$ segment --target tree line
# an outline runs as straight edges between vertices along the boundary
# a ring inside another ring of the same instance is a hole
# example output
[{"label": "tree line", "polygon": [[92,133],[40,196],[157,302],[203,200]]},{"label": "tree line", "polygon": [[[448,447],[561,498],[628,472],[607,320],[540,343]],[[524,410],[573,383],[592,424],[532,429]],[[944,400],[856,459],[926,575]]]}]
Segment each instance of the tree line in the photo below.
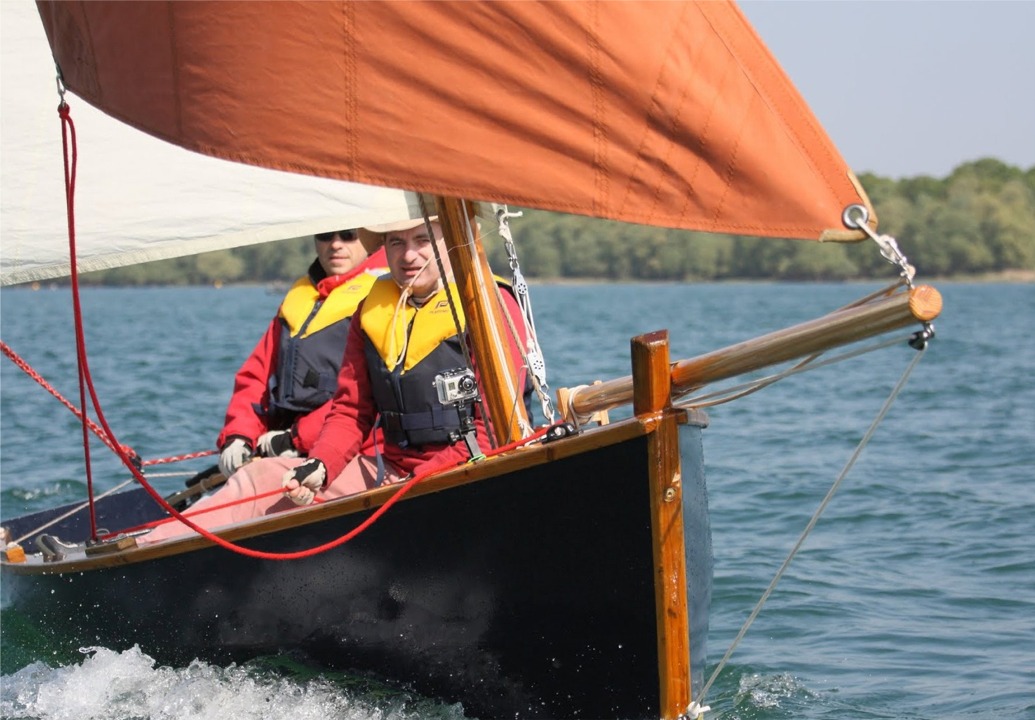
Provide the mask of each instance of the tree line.
[{"label": "tree line", "polygon": [[[888,265],[873,242],[845,244],[808,242],[673,230],[525,209],[521,218],[510,221],[522,270],[529,280],[704,281],[747,279],[790,280],[843,280],[888,277]],[[1024,170],[990,158],[963,164],[943,179],[924,176],[895,180],[864,173],[859,178],[878,213],[881,233],[895,237],[901,249],[922,276],[966,276],[1008,272],[1035,272],[1035,167]],[[314,258],[312,237],[295,239],[86,274],[81,278],[84,283],[122,285],[164,284],[261,283],[287,282],[303,274]],[[485,243],[490,262],[498,272],[507,273],[507,256],[503,245],[493,234]]]}]

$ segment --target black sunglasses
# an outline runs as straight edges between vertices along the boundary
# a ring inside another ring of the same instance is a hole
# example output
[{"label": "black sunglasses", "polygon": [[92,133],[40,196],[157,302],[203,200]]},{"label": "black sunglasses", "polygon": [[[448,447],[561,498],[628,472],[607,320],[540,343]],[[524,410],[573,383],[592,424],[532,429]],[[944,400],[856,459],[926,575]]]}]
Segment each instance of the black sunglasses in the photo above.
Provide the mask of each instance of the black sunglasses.
[{"label": "black sunglasses", "polygon": [[359,234],[354,230],[340,230],[315,234],[316,240],[324,242],[331,241],[335,235],[339,235],[343,241],[351,241],[357,239]]}]

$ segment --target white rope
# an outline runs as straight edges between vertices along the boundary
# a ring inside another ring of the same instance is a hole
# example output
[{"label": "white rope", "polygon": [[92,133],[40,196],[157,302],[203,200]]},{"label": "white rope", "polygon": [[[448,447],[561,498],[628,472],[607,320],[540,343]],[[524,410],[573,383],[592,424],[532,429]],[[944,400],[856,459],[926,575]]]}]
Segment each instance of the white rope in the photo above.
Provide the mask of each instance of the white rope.
[{"label": "white rope", "polygon": [[697,703],[701,702],[758,615],[784,573],[829,504],[844,479],[886,415],[914,369],[923,355],[924,348],[920,348],[906,369],[846,464],[834,482],[786,558],[720,661],[698,696]]}]

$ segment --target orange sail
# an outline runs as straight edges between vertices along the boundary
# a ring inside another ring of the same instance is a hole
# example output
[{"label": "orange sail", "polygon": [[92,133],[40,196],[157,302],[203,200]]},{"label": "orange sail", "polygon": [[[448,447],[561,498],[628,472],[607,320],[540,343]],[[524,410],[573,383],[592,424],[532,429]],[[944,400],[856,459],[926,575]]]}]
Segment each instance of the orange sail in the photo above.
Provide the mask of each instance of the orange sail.
[{"label": "orange sail", "polygon": [[38,2],[38,7],[66,87],[112,116],[174,144],[209,155],[258,166],[357,182],[675,228],[803,239],[859,239],[842,225],[841,214],[849,204],[868,204],[855,178],[794,87],[735,5],[725,2],[272,2]]}]

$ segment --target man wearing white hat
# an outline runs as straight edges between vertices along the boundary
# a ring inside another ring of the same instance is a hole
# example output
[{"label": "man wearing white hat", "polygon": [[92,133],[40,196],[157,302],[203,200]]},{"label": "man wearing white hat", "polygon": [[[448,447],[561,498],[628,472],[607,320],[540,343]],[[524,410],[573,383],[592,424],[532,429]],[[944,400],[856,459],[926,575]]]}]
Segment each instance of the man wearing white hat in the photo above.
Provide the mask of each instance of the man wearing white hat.
[{"label": "man wearing white hat", "polygon": [[[482,409],[474,402],[478,395],[477,367],[467,369],[464,348],[467,342],[462,310],[450,308],[446,285],[455,299],[457,295],[439,224],[434,217],[362,229],[360,234],[368,247],[383,243],[389,274],[378,278],[352,317],[335,394],[315,444],[309,450],[309,460],[284,455],[265,458],[243,465],[218,493],[198,502],[193,509],[206,511],[191,518],[197,525],[212,528],[309,503],[348,495],[433,468],[466,462],[479,447],[490,447]],[[524,386],[526,409],[530,398],[530,382],[519,348],[525,346],[527,335],[521,310],[510,292],[501,292],[503,302],[519,338],[507,337],[510,351],[523,377],[515,378],[517,386]],[[145,543],[190,532],[185,526],[170,522],[137,541]],[[459,397],[442,400],[443,377],[448,390],[459,390]],[[377,426],[383,434],[383,447],[370,441]],[[271,491],[282,488],[288,497]]]},{"label": "man wearing white hat", "polygon": [[[379,278],[362,304],[351,327],[335,399],[318,440],[306,462],[284,474],[283,483],[289,497],[298,504],[309,504],[318,493],[322,497],[346,495],[422,472],[425,468],[464,462],[471,458],[472,448],[488,447],[488,436],[479,405],[442,402],[443,384],[452,391],[463,387],[466,362],[463,312],[450,307],[449,297],[459,297],[454,286],[448,294],[445,286],[451,281],[451,270],[437,217],[428,221],[416,220],[362,229],[360,234],[376,233],[383,242],[391,276]],[[520,337],[507,339],[517,368],[524,366],[519,349],[528,341],[522,314],[511,292],[502,292],[503,303]],[[360,453],[362,442],[377,423],[384,434],[383,459]],[[466,382],[472,398],[479,395],[473,371]],[[518,386],[530,387],[525,376],[515,379]],[[435,251],[436,245],[443,266],[440,270]],[[467,444],[457,442],[470,431]]]}]

